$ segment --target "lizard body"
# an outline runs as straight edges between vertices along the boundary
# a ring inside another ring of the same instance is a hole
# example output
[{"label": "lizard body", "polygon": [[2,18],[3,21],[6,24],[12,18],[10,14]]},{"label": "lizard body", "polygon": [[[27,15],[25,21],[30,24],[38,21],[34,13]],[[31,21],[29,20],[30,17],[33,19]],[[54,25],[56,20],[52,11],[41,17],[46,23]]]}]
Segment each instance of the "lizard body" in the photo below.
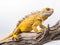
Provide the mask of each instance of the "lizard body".
[{"label": "lizard body", "polygon": [[[12,33],[13,34],[11,34],[2,40],[0,42],[2,42],[7,39],[11,37],[15,38],[13,39],[15,40],[19,39],[19,34],[25,32],[29,32],[33,30],[37,33],[44,31],[42,29],[46,28],[47,27],[43,25],[43,22],[50,16],[51,16],[54,10],[51,8],[44,8],[43,10],[33,13],[29,16],[25,17],[23,20],[19,21],[19,22],[16,27]],[[40,26],[41,30],[38,30],[37,28],[38,24]]]}]

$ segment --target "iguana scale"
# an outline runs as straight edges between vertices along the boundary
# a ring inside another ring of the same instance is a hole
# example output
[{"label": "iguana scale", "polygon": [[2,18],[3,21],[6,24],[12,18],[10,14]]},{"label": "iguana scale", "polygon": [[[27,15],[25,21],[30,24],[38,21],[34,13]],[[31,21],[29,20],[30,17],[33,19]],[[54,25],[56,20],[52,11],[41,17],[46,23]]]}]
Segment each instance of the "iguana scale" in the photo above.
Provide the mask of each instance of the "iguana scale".
[{"label": "iguana scale", "polygon": [[[33,30],[37,33],[44,31],[42,29],[46,28],[47,27],[42,24],[49,16],[51,16],[54,11],[52,8],[45,8],[41,10],[42,11],[35,12],[30,15],[25,17],[23,20],[19,21],[19,22],[16,27],[12,33],[13,34],[11,34],[2,40],[1,39],[0,43],[7,39],[11,37],[15,38],[13,39],[15,40],[19,39],[19,34],[25,32],[31,32],[29,31]],[[37,28],[38,24],[40,26],[41,30],[38,30]]]}]

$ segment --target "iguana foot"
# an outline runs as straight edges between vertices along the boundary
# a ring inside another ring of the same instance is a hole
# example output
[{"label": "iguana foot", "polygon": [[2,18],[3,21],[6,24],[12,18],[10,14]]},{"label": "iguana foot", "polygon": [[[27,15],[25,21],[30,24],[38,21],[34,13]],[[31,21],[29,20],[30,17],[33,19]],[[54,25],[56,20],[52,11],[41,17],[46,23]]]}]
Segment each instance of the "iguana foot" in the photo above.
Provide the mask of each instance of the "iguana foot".
[{"label": "iguana foot", "polygon": [[37,33],[42,33],[43,31],[43,29],[40,30],[39,29]]},{"label": "iguana foot", "polygon": [[19,40],[20,35],[13,35],[13,36],[12,40],[15,41]]}]

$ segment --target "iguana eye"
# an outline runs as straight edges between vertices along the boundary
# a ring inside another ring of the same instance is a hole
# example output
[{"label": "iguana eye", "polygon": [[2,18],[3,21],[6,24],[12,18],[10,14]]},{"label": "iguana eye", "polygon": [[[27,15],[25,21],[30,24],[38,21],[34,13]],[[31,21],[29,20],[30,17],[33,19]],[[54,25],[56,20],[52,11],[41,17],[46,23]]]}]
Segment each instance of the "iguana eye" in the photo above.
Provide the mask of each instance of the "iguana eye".
[{"label": "iguana eye", "polygon": [[50,11],[50,8],[46,8],[47,11]]}]

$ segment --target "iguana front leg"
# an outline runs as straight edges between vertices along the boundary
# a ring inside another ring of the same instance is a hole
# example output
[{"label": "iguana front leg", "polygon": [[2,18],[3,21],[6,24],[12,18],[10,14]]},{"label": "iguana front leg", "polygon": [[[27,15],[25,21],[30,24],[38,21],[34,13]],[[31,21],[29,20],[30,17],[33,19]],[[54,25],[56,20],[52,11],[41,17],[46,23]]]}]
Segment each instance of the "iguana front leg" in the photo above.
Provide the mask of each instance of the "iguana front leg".
[{"label": "iguana front leg", "polygon": [[32,29],[37,33],[42,32],[42,30],[39,31],[37,28],[37,27],[40,23],[41,22],[37,20],[32,26]]},{"label": "iguana front leg", "polygon": [[[44,31],[42,30],[46,28],[46,26],[42,24],[42,21],[40,21],[39,25],[41,29],[41,31]],[[38,31],[40,31],[39,29]]]},{"label": "iguana front leg", "polygon": [[45,29],[47,27],[42,24],[41,24],[39,25],[41,29],[37,31],[41,31],[42,33],[43,29]]},{"label": "iguana front leg", "polygon": [[47,27],[42,24],[38,25],[43,29]]},{"label": "iguana front leg", "polygon": [[[42,32],[44,31],[42,29],[46,28],[42,23],[42,21],[38,20],[32,25],[32,29],[37,33]],[[41,30],[38,30],[37,28],[38,24],[40,26]]]}]

